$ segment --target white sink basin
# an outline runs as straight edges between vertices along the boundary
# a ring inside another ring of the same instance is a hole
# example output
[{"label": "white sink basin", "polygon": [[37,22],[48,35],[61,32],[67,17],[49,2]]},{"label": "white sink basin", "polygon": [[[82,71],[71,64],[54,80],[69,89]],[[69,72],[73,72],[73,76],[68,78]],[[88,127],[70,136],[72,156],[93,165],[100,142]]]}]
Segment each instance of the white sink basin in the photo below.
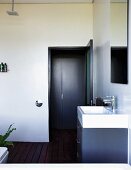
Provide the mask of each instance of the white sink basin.
[{"label": "white sink basin", "polygon": [[108,110],[103,106],[80,106],[81,111],[82,109],[83,114],[112,114],[112,112]]},{"label": "white sink basin", "polygon": [[128,114],[119,114],[119,112],[116,114],[113,113],[105,108],[106,107],[100,106],[78,106],[77,110],[78,118],[83,128],[128,128]]}]

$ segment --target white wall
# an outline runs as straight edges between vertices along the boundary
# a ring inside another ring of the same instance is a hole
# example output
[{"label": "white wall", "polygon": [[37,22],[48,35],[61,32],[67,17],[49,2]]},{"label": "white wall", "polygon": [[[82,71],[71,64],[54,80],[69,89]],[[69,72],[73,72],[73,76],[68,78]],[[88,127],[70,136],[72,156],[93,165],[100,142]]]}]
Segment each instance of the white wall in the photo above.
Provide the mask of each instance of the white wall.
[{"label": "white wall", "polygon": [[[19,14],[19,17],[6,15],[6,11],[10,9],[10,4],[1,4],[0,7],[0,62],[7,62],[9,70],[7,73],[0,73],[0,132],[4,132],[12,122],[17,129],[12,135],[10,139],[14,141],[48,141],[48,132],[49,124],[48,120],[49,116],[48,109],[48,46],[85,46],[93,36],[93,15],[92,4],[47,4],[31,4],[20,4],[15,6]],[[35,101],[39,99],[43,100],[43,106],[39,108],[35,106]]]},{"label": "white wall", "polygon": [[94,20],[93,22],[94,26],[93,30],[94,48],[94,97],[102,96],[107,95],[108,92],[106,87],[110,80],[109,78],[110,60],[109,62],[110,56],[110,15],[110,0],[95,0],[94,3]]},{"label": "white wall", "polygon": [[127,3],[111,3],[110,6],[110,30],[111,28],[110,35],[111,35],[110,40],[111,46],[127,46]]},{"label": "white wall", "polygon": [[[118,109],[122,110],[129,109],[131,101],[131,87],[130,82],[131,76],[130,77],[131,72],[129,67],[128,69],[128,74],[129,72],[128,78],[129,82],[127,85],[121,84],[111,83],[110,80],[110,66],[111,62],[110,57],[110,23],[110,5],[109,1],[102,2],[104,1],[102,0],[98,0],[100,1],[95,1],[94,8],[94,43],[95,57],[97,60],[97,68],[95,72],[97,79],[97,80],[95,84],[96,91],[95,96],[100,96],[113,95],[117,96],[118,100]],[[128,65],[130,65],[130,59],[129,57]],[[99,21],[101,21],[100,23],[99,25]],[[102,21],[102,25],[101,23]]]},{"label": "white wall", "polygon": [[[110,57],[110,30],[108,29],[110,19],[110,6],[109,1],[104,2],[103,0],[96,0],[94,6],[94,39],[95,65],[97,62],[97,66],[95,72],[95,92],[94,97],[98,96],[115,95],[117,98],[118,106],[118,110],[120,110],[124,111],[129,114],[129,155],[130,165],[131,163],[131,136],[131,82],[131,61],[130,57],[131,51],[131,33],[130,35],[131,29],[131,4],[130,2],[130,7],[129,12],[130,10],[129,19],[129,40],[128,69],[128,77],[129,83],[127,84],[128,85],[111,83],[110,80],[110,62],[111,64]],[[101,24],[99,24],[99,21],[101,21]]]}]

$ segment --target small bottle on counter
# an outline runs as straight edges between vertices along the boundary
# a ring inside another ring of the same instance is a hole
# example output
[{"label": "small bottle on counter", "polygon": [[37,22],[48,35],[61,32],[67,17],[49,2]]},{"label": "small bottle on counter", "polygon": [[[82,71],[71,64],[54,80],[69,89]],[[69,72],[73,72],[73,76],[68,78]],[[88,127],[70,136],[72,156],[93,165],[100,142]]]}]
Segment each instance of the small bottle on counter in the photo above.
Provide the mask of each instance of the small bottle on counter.
[{"label": "small bottle on counter", "polygon": [[4,67],[4,72],[7,72],[7,64],[5,62]]},{"label": "small bottle on counter", "polygon": [[0,72],[4,72],[4,66],[3,62],[1,62],[0,67]]},{"label": "small bottle on counter", "polygon": [[2,72],[2,62],[0,65],[0,72]]}]

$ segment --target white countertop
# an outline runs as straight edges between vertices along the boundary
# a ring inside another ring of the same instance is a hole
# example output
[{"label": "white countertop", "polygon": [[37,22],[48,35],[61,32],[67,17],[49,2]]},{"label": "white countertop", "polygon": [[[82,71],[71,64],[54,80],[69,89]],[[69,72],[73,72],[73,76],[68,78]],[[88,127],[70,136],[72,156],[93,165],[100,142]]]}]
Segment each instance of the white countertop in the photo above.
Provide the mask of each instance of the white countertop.
[{"label": "white countertop", "polygon": [[[78,118],[83,128],[128,128],[128,114],[125,114],[121,112],[122,113],[117,112],[115,115],[115,113],[111,114],[107,112],[108,113],[103,114],[97,113],[98,114],[92,113],[84,113],[86,109],[86,107],[89,107],[87,106],[78,106],[77,110]],[[98,107],[96,108],[99,113],[99,107],[97,106],[91,106],[92,108],[94,107]]]}]

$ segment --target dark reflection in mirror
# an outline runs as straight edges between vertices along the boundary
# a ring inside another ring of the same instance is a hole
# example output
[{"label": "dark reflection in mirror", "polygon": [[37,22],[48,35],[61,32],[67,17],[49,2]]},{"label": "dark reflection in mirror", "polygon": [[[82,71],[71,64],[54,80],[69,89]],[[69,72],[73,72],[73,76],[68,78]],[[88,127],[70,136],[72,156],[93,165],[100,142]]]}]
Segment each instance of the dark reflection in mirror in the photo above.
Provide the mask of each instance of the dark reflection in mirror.
[{"label": "dark reflection in mirror", "polygon": [[115,83],[119,83],[126,84],[128,83],[127,76],[127,47],[112,47],[111,50],[111,82]]}]

